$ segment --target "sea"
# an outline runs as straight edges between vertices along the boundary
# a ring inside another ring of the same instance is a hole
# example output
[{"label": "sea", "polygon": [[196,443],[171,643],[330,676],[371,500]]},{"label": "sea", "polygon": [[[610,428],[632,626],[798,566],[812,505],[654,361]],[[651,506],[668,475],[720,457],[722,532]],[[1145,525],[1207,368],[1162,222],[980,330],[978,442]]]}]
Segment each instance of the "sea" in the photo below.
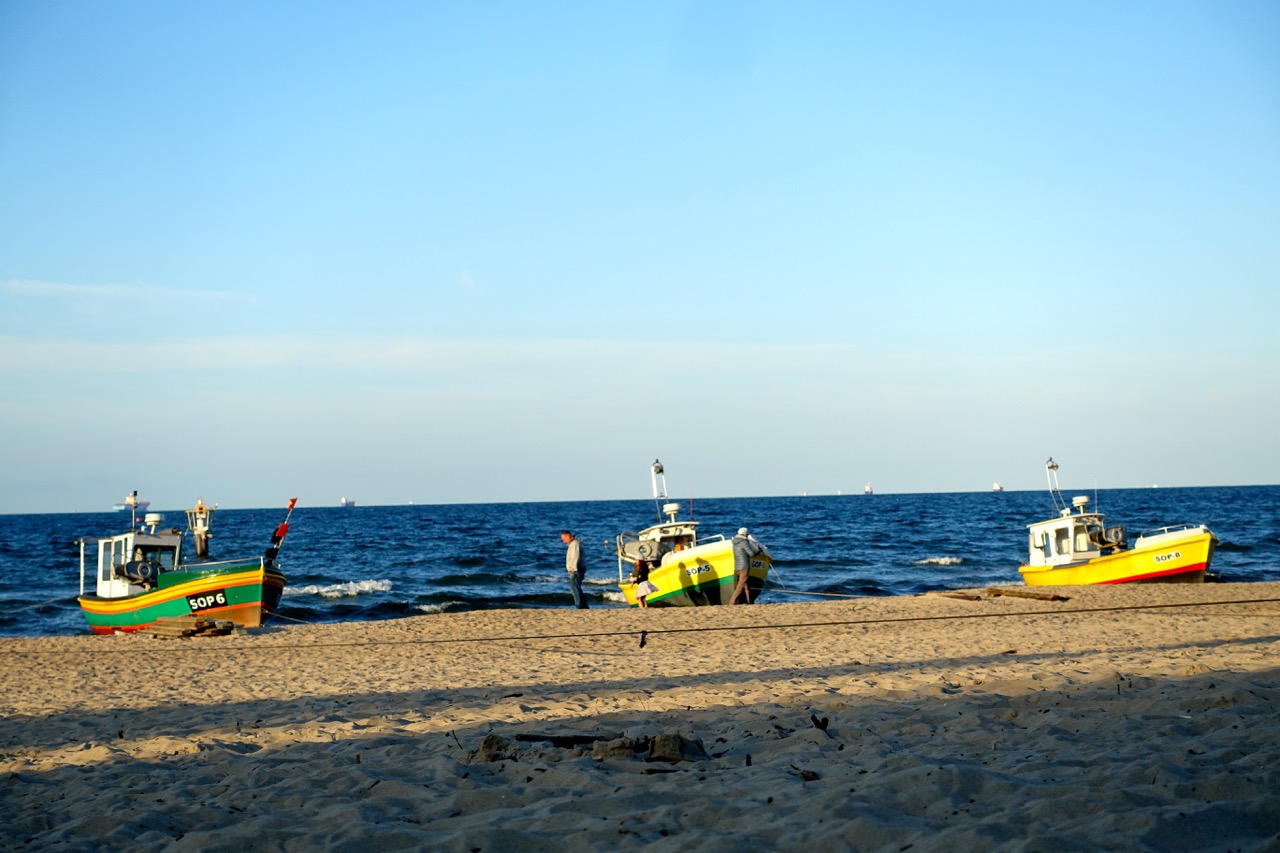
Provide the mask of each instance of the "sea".
[{"label": "sea", "polygon": [[[658,505],[653,500],[374,506],[309,505],[300,497],[278,559],[288,579],[275,624],[368,621],[497,608],[564,608],[572,606],[559,532],[569,528],[581,539],[587,559],[586,590],[593,608],[624,607],[612,542],[617,533],[638,530],[658,521]],[[1056,515],[1047,491],[1028,491],[684,499],[680,518],[693,514],[702,535],[732,536],[743,525],[771,550],[775,566],[762,602],[829,601],[1019,584],[1018,564],[1027,559],[1027,525]],[[125,532],[130,515],[109,510],[97,513],[0,515],[0,636],[63,636],[89,633],[75,597],[80,593],[79,540]],[[1225,584],[1280,580],[1280,485],[1063,491],[1066,497],[1085,493],[1110,524],[1126,525],[1131,538],[1144,530],[1180,523],[1206,523],[1220,540],[1211,565],[1212,579]],[[287,512],[281,508],[216,510],[209,557],[223,560],[261,553]],[[185,507],[163,510],[164,527],[186,527]]]}]

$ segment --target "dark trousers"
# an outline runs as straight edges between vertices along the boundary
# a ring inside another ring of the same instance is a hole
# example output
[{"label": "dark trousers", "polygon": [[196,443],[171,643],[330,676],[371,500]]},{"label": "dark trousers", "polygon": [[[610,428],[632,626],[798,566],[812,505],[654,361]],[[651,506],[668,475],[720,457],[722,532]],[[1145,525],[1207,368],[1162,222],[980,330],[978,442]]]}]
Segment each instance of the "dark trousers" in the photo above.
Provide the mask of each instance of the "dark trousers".
[{"label": "dark trousers", "polygon": [[571,590],[576,609],[589,609],[587,601],[582,589],[584,572],[578,571],[573,572],[568,572]]}]

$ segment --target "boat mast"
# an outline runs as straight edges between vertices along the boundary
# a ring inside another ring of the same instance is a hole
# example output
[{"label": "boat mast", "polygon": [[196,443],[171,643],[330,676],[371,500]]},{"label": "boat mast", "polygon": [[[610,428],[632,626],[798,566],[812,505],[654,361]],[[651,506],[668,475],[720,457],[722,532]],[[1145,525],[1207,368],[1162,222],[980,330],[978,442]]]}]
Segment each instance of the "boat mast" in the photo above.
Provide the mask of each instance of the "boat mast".
[{"label": "boat mast", "polygon": [[202,558],[208,557],[208,540],[212,537],[211,526],[213,513],[218,508],[216,503],[211,507],[206,507],[201,496],[194,508],[186,510],[188,521],[188,529],[192,531],[195,545],[195,555]]},{"label": "boat mast", "polygon": [[262,561],[263,568],[273,568],[283,540],[288,533],[289,525],[289,520],[296,505],[297,497],[293,497],[287,505],[287,512],[285,521],[278,526],[271,538],[271,544],[265,551]]},{"label": "boat mast", "polygon": [[125,498],[125,504],[130,516],[130,524],[129,528],[131,533],[140,526],[140,521],[137,515],[138,491],[134,490]]},{"label": "boat mast", "polygon": [[1064,498],[1062,498],[1057,473],[1059,466],[1051,456],[1046,463],[1046,473],[1050,495],[1054,505],[1055,511],[1061,513],[1068,509],[1068,505]]},{"label": "boat mast", "polygon": [[[651,469],[652,488],[658,522],[662,521],[662,515],[663,503],[668,497],[664,470],[660,460],[656,459]],[[659,478],[661,478],[661,488],[659,488]]]}]

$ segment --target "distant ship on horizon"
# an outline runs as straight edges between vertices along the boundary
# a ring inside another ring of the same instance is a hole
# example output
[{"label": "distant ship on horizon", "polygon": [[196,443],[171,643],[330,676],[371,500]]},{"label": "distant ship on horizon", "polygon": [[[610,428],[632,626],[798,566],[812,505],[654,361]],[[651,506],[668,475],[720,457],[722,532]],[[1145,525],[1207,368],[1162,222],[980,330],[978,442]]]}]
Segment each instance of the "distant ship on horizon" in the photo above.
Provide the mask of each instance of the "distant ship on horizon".
[{"label": "distant ship on horizon", "polygon": [[120,502],[114,503],[112,507],[114,511],[120,511],[131,508],[137,511],[146,510],[150,505],[150,501],[138,499],[136,490]]},{"label": "distant ship on horizon", "polygon": [[345,508],[350,508],[356,506],[356,501],[343,496],[340,501],[340,507]]}]

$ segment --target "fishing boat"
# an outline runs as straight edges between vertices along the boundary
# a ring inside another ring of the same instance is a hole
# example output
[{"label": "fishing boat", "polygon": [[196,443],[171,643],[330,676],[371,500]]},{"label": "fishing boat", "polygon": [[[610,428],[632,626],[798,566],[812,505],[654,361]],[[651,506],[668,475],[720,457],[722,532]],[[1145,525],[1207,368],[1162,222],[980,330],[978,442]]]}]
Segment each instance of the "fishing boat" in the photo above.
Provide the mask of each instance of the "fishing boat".
[{"label": "fishing boat", "polygon": [[872,486],[868,481],[864,488],[864,495],[869,496],[874,494]]},{"label": "fishing boat", "polygon": [[[219,561],[183,559],[184,532],[179,528],[161,529],[164,517],[159,513],[147,513],[140,524],[131,523],[129,531],[112,536],[80,539],[80,605],[91,630],[98,634],[139,631],[163,618],[195,614],[232,622],[246,628],[260,627],[277,606],[286,580],[277,562],[280,546],[288,531],[290,517],[297,498],[288,501],[286,520],[276,528],[263,555],[243,559]],[[87,592],[90,547],[97,545],[96,571],[93,576],[94,592]]]},{"label": "fishing boat", "polygon": [[344,496],[340,500],[339,506],[342,508],[354,508],[356,505],[356,501],[348,498]]},{"label": "fishing boat", "polygon": [[[639,560],[647,571],[647,581],[655,587],[645,598],[646,606],[697,606],[729,604],[735,585],[733,542],[722,535],[700,536],[698,529],[699,521],[679,519],[680,504],[668,501],[664,469],[656,459],[651,471],[655,504],[658,509],[658,523],[636,532],[623,532],[616,537],[615,545],[619,574],[619,586],[629,605],[639,605],[636,594],[638,584],[631,574]],[[772,561],[771,554],[761,546],[760,553],[751,558],[748,583],[749,600],[755,603],[762,592]]]},{"label": "fishing boat", "polygon": [[1029,525],[1029,560],[1018,570],[1028,586],[1083,585],[1131,583],[1203,583],[1218,540],[1205,524],[1182,524],[1163,527],[1142,533],[1130,543],[1124,526],[1107,526],[1102,512],[1090,511],[1088,496],[1074,496],[1069,506],[1061,494],[1057,477],[1058,465],[1051,457],[1046,464],[1050,495],[1058,514],[1055,518]]},{"label": "fishing boat", "polygon": [[993,493],[1002,493],[1004,490],[1003,484],[997,481],[993,483],[992,490]]}]

